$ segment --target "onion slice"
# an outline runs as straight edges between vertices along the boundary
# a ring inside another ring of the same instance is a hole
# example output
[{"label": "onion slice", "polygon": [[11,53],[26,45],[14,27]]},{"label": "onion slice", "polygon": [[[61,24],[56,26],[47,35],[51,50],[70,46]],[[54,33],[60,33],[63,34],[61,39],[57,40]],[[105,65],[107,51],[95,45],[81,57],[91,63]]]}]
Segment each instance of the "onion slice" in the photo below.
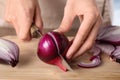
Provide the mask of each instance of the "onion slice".
[{"label": "onion slice", "polygon": [[87,63],[81,62],[77,65],[80,67],[87,68],[92,68],[98,66],[101,62],[101,61],[99,56],[94,56],[94,57],[91,62],[92,63]]},{"label": "onion slice", "polygon": [[13,67],[16,66],[17,62],[18,64],[19,58],[19,49],[17,45],[13,42],[5,39],[1,39],[0,37],[0,59],[1,61],[9,64]]},{"label": "onion slice", "polygon": [[88,63],[80,62],[78,64],[79,67],[88,68],[92,68],[97,66],[100,65],[101,61],[99,54],[100,54],[101,50],[100,49],[96,47],[96,45],[89,51],[95,53],[93,54],[93,58],[92,56],[90,60],[92,62]]}]

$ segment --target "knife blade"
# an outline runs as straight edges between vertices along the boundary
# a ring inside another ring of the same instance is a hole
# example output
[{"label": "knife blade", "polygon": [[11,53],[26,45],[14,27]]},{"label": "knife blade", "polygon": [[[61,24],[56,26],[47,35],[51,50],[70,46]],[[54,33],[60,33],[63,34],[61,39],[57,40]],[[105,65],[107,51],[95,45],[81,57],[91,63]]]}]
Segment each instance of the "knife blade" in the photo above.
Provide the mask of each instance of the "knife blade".
[{"label": "knife blade", "polygon": [[68,63],[63,57],[63,56],[59,54],[60,58],[61,56],[62,64],[70,71],[72,71],[72,69],[70,65]]}]

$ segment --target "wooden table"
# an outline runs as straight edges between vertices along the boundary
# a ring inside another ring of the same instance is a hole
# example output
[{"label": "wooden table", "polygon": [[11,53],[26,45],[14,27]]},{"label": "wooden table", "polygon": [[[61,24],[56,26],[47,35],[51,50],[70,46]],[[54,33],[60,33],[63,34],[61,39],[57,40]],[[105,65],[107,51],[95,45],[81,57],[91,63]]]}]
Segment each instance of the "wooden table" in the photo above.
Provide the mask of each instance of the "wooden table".
[{"label": "wooden table", "polygon": [[30,42],[22,42],[17,39],[16,36],[6,36],[2,37],[5,38],[15,42],[19,46],[20,50],[20,60],[18,64],[15,68],[13,68],[9,65],[0,64],[0,80],[120,80],[120,64],[110,61],[107,55],[103,54],[102,57],[102,63],[99,67],[87,69],[83,68],[80,68],[73,64],[74,65],[71,65],[73,69],[72,71],[64,72],[62,70],[55,66],[44,63],[38,58],[36,54],[37,48],[37,46],[39,39],[34,39]]}]

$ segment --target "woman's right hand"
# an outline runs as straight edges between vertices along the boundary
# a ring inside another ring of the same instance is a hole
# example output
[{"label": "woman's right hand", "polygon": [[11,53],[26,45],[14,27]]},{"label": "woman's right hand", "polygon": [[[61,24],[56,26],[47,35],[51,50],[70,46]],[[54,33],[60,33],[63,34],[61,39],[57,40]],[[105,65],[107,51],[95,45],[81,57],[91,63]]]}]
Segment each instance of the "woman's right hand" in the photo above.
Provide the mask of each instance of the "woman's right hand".
[{"label": "woman's right hand", "polygon": [[39,5],[38,0],[7,0],[6,10],[5,14],[5,18],[8,22],[12,24],[16,31],[18,38],[22,40],[31,40],[30,29],[33,22],[40,30],[41,31],[43,27],[43,23],[42,21],[40,9]]}]

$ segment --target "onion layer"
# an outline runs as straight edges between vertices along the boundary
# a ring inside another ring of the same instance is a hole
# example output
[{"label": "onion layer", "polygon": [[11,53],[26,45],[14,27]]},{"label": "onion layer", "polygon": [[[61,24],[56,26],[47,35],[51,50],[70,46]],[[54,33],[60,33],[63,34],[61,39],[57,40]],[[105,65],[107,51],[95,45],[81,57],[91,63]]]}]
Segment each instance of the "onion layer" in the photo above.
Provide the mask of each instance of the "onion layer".
[{"label": "onion layer", "polygon": [[91,63],[86,63],[82,62],[78,63],[79,68],[80,67],[87,68],[92,68],[97,66],[100,65],[101,61],[99,56],[94,56],[94,58],[92,57]]},{"label": "onion layer", "polygon": [[95,46],[88,52],[93,53],[93,55],[90,60],[92,62],[88,63],[80,62],[78,64],[79,67],[88,68],[92,68],[97,66],[100,65],[101,61],[100,58],[99,54],[100,55],[101,50]]}]

